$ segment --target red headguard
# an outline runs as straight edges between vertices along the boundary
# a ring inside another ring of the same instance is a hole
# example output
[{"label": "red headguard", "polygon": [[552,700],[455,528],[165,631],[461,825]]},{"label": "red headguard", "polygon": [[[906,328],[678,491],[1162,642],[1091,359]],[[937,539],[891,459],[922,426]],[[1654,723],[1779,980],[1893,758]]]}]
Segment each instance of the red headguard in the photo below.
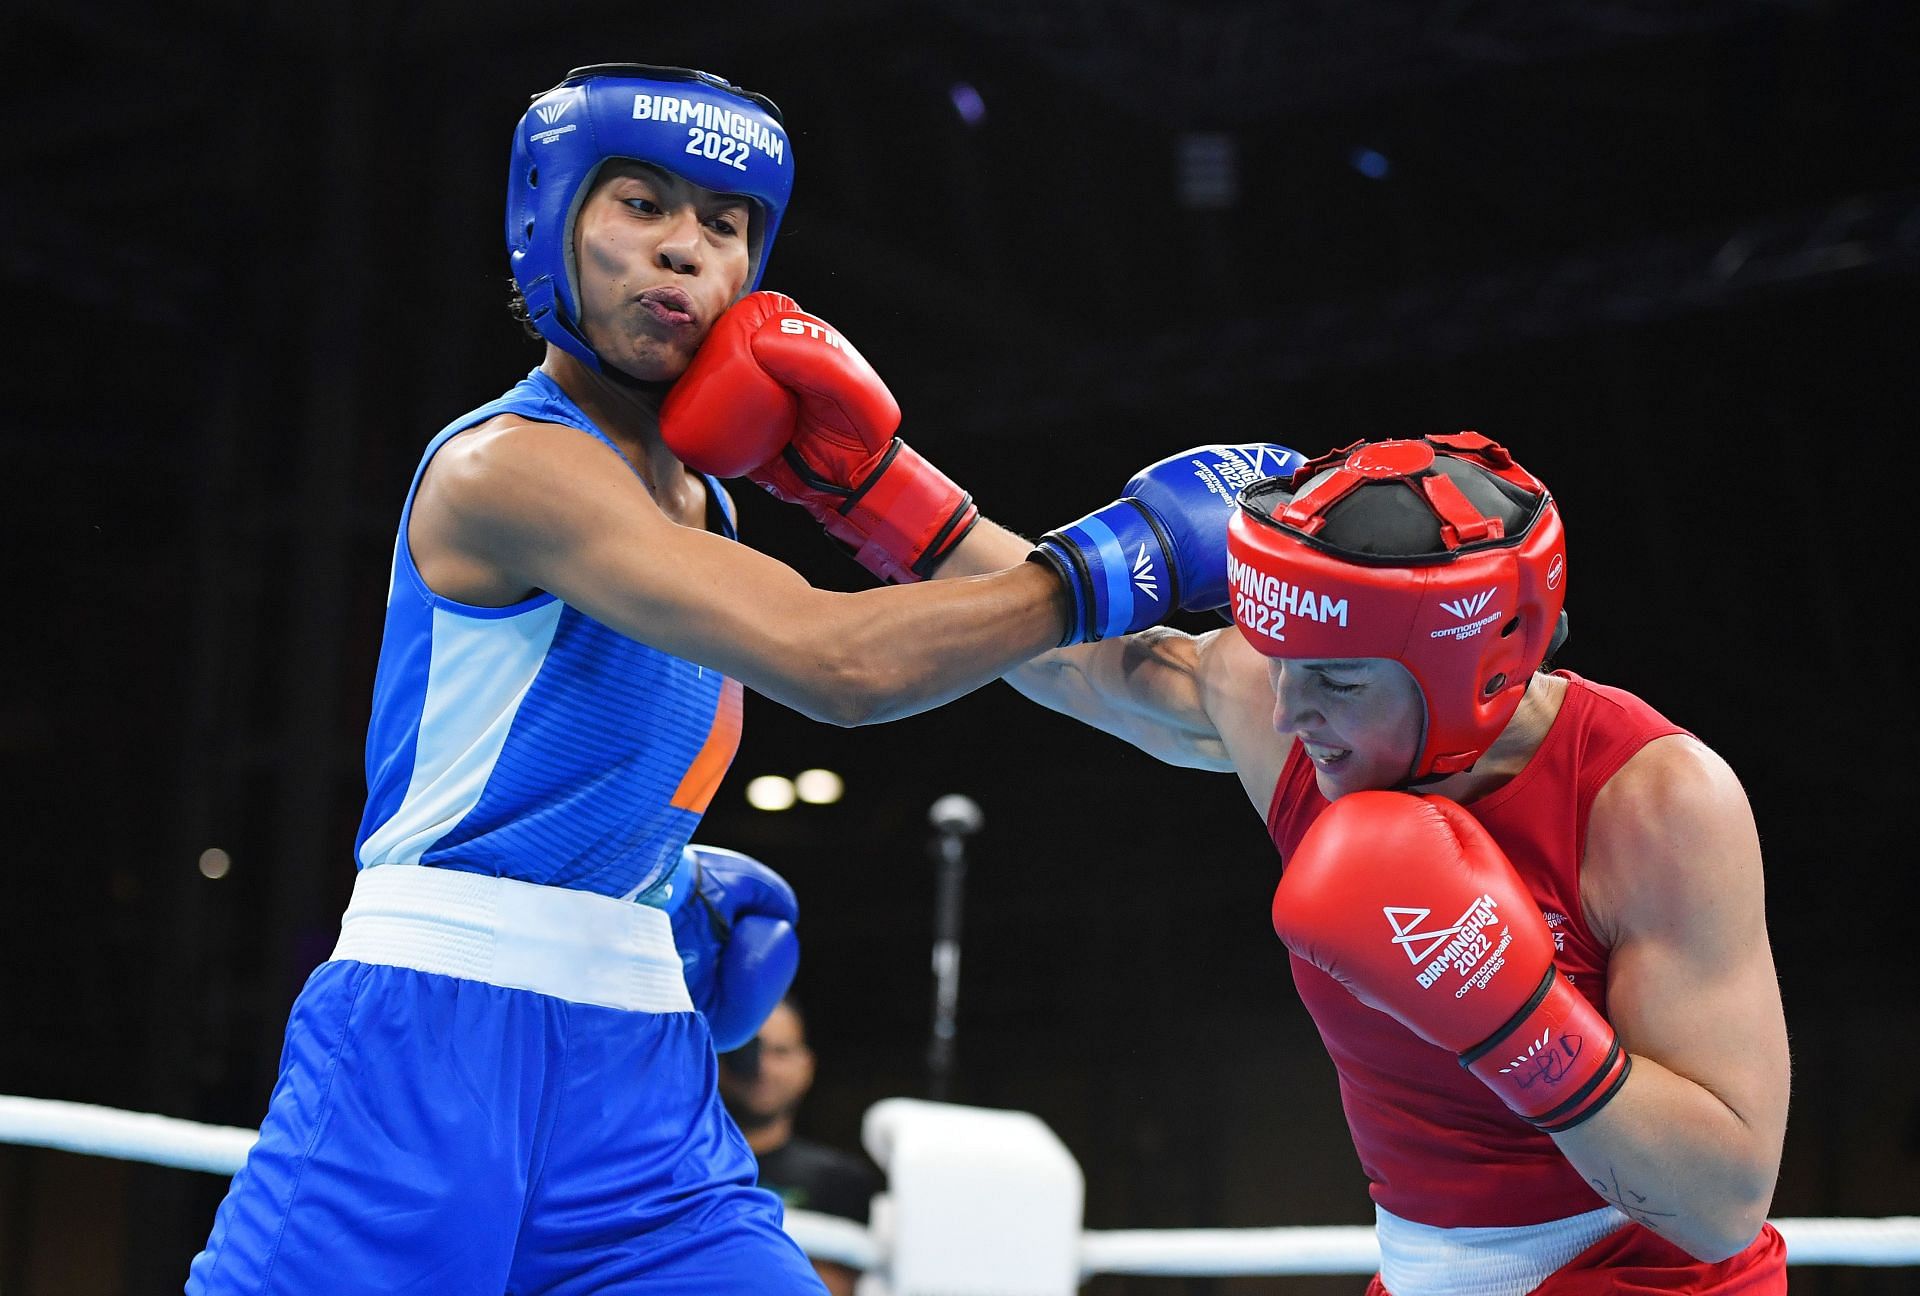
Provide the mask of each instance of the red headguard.
[{"label": "red headguard", "polygon": [[1356,443],[1307,463],[1288,478],[1269,478],[1244,488],[1228,531],[1229,574],[1235,623],[1250,643],[1265,656],[1304,659],[1390,658],[1410,671],[1423,696],[1428,719],[1409,782],[1438,778],[1470,768],[1510,721],[1532,676],[1558,644],[1565,590],[1565,541],[1558,510],[1545,486],[1497,444],[1474,431],[1416,439]]}]

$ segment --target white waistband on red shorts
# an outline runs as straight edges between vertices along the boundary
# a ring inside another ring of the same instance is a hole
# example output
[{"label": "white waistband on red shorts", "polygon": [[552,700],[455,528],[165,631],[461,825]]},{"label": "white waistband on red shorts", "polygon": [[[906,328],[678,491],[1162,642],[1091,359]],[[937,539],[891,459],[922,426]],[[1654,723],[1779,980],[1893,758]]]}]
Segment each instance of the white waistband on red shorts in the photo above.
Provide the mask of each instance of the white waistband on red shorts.
[{"label": "white waistband on red shorts", "polygon": [[574,1002],[656,1013],[692,1011],[668,915],[656,908],[599,894],[429,866],[386,864],[360,869],[332,958],[407,968],[534,992]]},{"label": "white waistband on red shorts", "polygon": [[1376,1206],[1376,1231],[1381,1254],[1381,1281],[1393,1296],[1522,1296],[1597,1242],[1629,1223],[1626,1216],[1611,1206],[1567,1218],[1529,1226],[1440,1228],[1406,1220]]}]

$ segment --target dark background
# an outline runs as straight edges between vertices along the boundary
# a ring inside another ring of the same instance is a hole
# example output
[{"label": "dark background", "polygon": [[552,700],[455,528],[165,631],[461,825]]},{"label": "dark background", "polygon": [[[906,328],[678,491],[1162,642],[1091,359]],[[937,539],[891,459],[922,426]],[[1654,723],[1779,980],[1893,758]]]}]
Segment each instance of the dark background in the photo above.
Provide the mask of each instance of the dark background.
[{"label": "dark background", "polygon": [[[1479,427],[1556,486],[1573,540],[1571,669],[1635,689],[1725,754],[1747,782],[1768,852],[1771,925],[1797,1064],[1778,1216],[1920,1212],[1911,806],[1916,269],[1920,267],[1920,22],[1911,3],[1825,0],[932,3],[502,4],[177,5],[143,14],[82,1],[11,18],[1,280],[14,322],[0,432],[11,570],[0,739],[9,862],[0,919],[0,1089],[249,1125],[262,1116],[289,1001],[330,944],[350,882],[364,730],[397,507],[425,439],[539,359],[507,315],[501,214],[508,132],[529,97],[577,64],[622,59],[707,66],[778,99],[792,128],[799,186],[766,281],[846,330],[898,394],[908,437],[1008,525],[1033,533],[1106,501],[1140,464],[1200,440],[1274,438],[1314,452],[1356,437]],[[741,754],[699,837],[761,855],[795,882],[806,910],[801,978],[822,1074],[804,1129],[850,1145],[872,1100],[926,1092],[933,879],[924,812],[940,793],[967,792],[987,815],[972,850],[956,1098],[1038,1112],[1086,1167],[1089,1228],[1364,1223],[1371,1217],[1325,1061],[1266,920],[1275,858],[1233,779],[1170,769],[994,687],[936,713],[871,731],[835,731],[753,699]],[[212,1176],[0,1148],[0,1289],[11,1294],[176,1291],[225,1184]],[[748,487],[738,493],[748,537],[827,586],[863,581],[804,521]],[[768,816],[745,806],[745,779],[818,765],[844,773],[843,803]],[[1239,194],[1211,210],[1183,199],[1179,157],[1190,132],[1229,140]],[[1094,1293],[1355,1292],[1359,1280],[1098,1280]],[[1805,1270],[1796,1292],[1907,1292],[1915,1271]],[[986,118],[966,125],[949,94],[973,85]],[[195,867],[209,846],[235,861],[218,882]]]}]

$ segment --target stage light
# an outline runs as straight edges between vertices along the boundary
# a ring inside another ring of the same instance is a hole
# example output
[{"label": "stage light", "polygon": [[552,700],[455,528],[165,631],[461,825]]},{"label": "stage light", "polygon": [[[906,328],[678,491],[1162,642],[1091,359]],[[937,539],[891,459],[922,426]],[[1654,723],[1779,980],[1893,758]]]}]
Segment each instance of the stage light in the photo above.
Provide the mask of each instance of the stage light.
[{"label": "stage light", "polygon": [[971,84],[964,82],[955,82],[949,92],[950,101],[961,120],[971,127],[977,127],[983,122],[986,114],[984,102],[978,91]]},{"label": "stage light", "polygon": [[1194,210],[1225,210],[1236,206],[1239,196],[1238,148],[1235,136],[1214,132],[1188,132],[1180,136],[1178,143],[1178,189],[1182,206]]},{"label": "stage light", "polygon": [[794,778],[794,788],[799,800],[808,804],[823,805],[836,803],[844,794],[844,782],[838,774],[830,770],[815,768],[803,771]]},{"label": "stage light", "polygon": [[762,775],[751,780],[746,784],[745,795],[748,803],[757,809],[770,812],[787,810],[795,804],[796,792],[793,781],[779,775]]},{"label": "stage light", "polygon": [[1356,172],[1371,180],[1382,180],[1391,173],[1391,162],[1386,156],[1371,148],[1357,148],[1350,154],[1349,163]]}]

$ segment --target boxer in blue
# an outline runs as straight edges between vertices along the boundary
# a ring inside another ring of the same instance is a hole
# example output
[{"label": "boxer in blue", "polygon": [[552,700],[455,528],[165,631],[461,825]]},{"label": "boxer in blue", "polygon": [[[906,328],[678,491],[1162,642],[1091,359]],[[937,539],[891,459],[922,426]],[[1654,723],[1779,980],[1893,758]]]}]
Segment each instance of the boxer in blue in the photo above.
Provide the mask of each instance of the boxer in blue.
[{"label": "boxer in blue", "polygon": [[[581,69],[536,99],[514,133],[507,238],[525,319],[547,344],[543,363],[503,397],[456,419],[427,445],[401,513],[367,745],[368,800],[355,847],[359,871],[337,946],[297,999],[263,1130],[187,1280],[189,1293],[695,1293],[819,1291],[717,1095],[714,1048],[748,1038],[793,973],[792,892],[753,860],[687,844],[737,748],[743,686],[834,724],[866,723],[912,714],[969,691],[1044,650],[1156,624],[1172,609],[1225,603],[1224,530],[1233,495],[1192,465],[1259,462],[1273,447],[1217,448],[1143,472],[1124,500],[1046,538],[1045,558],[967,580],[920,583],[964,544],[978,515],[970,499],[890,434],[899,412],[865,360],[827,325],[758,286],[792,186],[792,147],[773,104],[703,72],[625,64]],[[787,493],[818,496],[840,538],[901,586],[847,594],[814,590],[788,568],[736,542],[732,506],[716,478],[686,468],[660,421],[671,388],[685,440],[718,454],[731,436],[851,433],[885,451],[863,461],[789,459]],[[728,363],[690,387],[689,363],[715,345]]]}]

